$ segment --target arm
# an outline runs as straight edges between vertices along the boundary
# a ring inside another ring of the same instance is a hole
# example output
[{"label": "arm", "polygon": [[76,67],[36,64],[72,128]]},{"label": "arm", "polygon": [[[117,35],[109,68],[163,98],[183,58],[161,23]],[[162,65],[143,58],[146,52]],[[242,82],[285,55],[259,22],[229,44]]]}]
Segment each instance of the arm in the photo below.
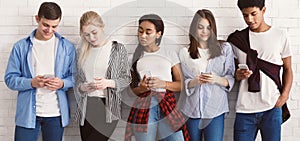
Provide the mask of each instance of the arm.
[{"label": "arm", "polygon": [[[4,78],[6,84],[10,89],[20,91],[24,91],[34,89],[31,84],[32,79],[29,71],[29,67],[27,63],[25,58],[27,58],[23,56],[28,54],[26,54],[20,55],[22,54],[20,50],[16,48],[20,47],[16,44],[15,44],[12,50],[8,61],[6,70]],[[28,72],[22,72],[25,71],[21,68],[26,68]],[[22,65],[27,65],[27,66],[22,67]]]},{"label": "arm", "polygon": [[118,47],[119,54],[118,55],[120,58],[120,62],[118,62],[119,65],[118,70],[114,70],[114,71],[118,71],[119,75],[120,73],[119,77],[115,78],[110,79],[114,81],[115,82],[111,82],[109,87],[112,88],[113,88],[118,92],[119,92],[125,89],[130,83],[131,79],[130,70],[130,66],[128,60],[128,54],[126,49],[123,44],[121,44],[117,43],[119,44],[115,47]]},{"label": "arm", "polygon": [[181,71],[180,64],[177,64],[172,67],[172,76],[173,80],[172,82],[168,81],[160,80],[160,79],[155,77],[151,77],[151,78],[148,82],[148,86],[151,88],[165,88],[165,89],[170,91],[177,92],[181,91],[181,89],[182,83],[181,78],[183,78]]},{"label": "arm", "polygon": [[292,84],[293,78],[293,74],[291,64],[291,57],[292,56],[281,59],[283,60],[283,67],[282,80],[283,78],[282,82],[283,86],[282,92],[277,101],[275,107],[280,107],[288,100]]}]

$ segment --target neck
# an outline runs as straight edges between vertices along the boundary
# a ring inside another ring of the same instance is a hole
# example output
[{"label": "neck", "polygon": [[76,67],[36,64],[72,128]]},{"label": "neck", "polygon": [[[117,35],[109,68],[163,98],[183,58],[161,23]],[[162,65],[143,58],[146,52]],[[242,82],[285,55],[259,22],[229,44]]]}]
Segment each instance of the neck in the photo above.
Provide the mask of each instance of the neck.
[{"label": "neck", "polygon": [[208,43],[205,41],[200,41],[199,44],[200,45],[199,48],[204,49],[208,48]]},{"label": "neck", "polygon": [[103,38],[99,45],[93,47],[95,48],[99,47],[103,47],[108,41],[108,39],[107,38]]},{"label": "neck", "polygon": [[264,32],[268,31],[271,27],[271,26],[265,23],[261,23],[263,24],[258,28],[254,30],[251,31],[255,32]]},{"label": "neck", "polygon": [[144,49],[146,52],[154,52],[160,49],[159,48],[157,45],[152,45],[154,46],[145,46]]}]

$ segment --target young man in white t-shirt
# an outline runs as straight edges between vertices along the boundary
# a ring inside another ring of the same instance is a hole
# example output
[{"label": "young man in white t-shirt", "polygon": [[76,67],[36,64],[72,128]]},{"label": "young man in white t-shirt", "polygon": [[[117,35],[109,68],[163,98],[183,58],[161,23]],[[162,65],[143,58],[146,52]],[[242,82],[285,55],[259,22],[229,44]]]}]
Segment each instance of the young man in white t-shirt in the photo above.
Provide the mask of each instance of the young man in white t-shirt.
[{"label": "young man in white t-shirt", "polygon": [[38,13],[35,17],[37,24],[37,28],[27,37],[22,39],[15,43],[9,58],[5,75],[5,83],[10,89],[18,91],[17,103],[15,120],[16,124],[14,135],[15,135],[14,141],[37,141],[41,132],[42,133],[43,141],[61,141],[63,136],[64,127],[68,125],[70,120],[68,99],[67,94],[67,90],[73,86],[73,81],[72,77],[75,52],[74,45],[56,32],[62,16],[61,8],[55,2],[43,2],[40,7]]},{"label": "young man in white t-shirt", "polygon": [[[282,118],[282,106],[286,107],[285,103],[288,100],[293,78],[291,64],[291,50],[288,42],[286,33],[279,29],[265,23],[264,16],[266,9],[264,0],[238,0],[238,5],[243,15],[244,20],[248,26],[246,29],[232,33],[228,38],[228,41],[234,45],[233,50],[238,64],[247,64],[250,69],[243,69],[239,68],[236,70],[235,77],[240,83],[236,108],[236,116],[234,128],[234,141],[254,141],[259,129],[263,140],[264,141],[280,141],[281,135],[281,123],[289,118],[287,117]],[[281,67],[283,68],[282,75],[280,71]]]}]

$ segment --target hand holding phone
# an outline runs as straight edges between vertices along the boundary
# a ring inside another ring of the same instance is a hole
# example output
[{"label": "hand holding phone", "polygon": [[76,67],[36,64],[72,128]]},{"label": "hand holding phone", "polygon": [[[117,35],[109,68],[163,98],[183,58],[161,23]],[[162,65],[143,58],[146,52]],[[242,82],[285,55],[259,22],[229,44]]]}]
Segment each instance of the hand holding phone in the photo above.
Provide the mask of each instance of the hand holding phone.
[{"label": "hand holding phone", "polygon": [[244,69],[249,70],[248,66],[246,65],[248,64],[238,64],[239,69]]},{"label": "hand holding phone", "polygon": [[44,78],[54,78],[56,77],[52,74],[46,74],[45,73]]}]

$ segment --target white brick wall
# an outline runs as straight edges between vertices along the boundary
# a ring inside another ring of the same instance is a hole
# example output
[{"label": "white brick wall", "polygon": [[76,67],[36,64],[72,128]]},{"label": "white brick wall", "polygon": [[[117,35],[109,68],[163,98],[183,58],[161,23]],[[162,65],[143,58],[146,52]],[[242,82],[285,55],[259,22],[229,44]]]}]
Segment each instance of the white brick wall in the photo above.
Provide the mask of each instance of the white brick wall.
[{"label": "white brick wall", "polygon": [[[76,44],[78,43],[79,23],[79,18],[84,11],[90,10],[94,10],[100,13],[103,17],[106,27],[106,33],[121,42],[125,43],[130,54],[134,51],[136,40],[137,19],[142,15],[148,13],[156,13],[163,17],[166,24],[166,31],[163,43],[166,46],[185,46],[188,42],[188,27],[194,12],[200,8],[206,8],[211,10],[215,15],[217,22],[219,39],[226,39],[229,33],[233,32],[234,30],[243,28],[245,25],[239,10],[236,5],[236,0],[139,0],[64,0],[54,0],[62,7],[63,13],[63,18],[59,28],[59,32]],[[9,141],[13,140],[14,124],[14,119],[17,93],[8,89],[3,81],[3,76],[7,62],[8,56],[13,44],[18,40],[28,35],[36,25],[34,18],[40,4],[43,0],[0,0],[0,63],[2,66],[0,69],[0,141]],[[266,0],[267,11],[266,14],[266,21],[270,24],[277,26],[287,31],[290,39],[294,55],[293,59],[294,79],[291,95],[288,104],[292,113],[292,118],[283,125],[282,136],[282,141],[296,141],[300,140],[300,98],[299,94],[300,88],[300,44],[299,40],[300,36],[300,0],[289,0],[288,2],[280,0]],[[230,109],[231,109],[229,116],[226,120],[225,127],[224,141],[231,141],[233,136],[234,110],[237,93],[237,85],[229,96]],[[79,134],[78,125],[73,122],[65,129],[64,141],[80,141]],[[114,135],[114,139],[118,140],[122,140],[125,124],[123,121],[119,126]],[[128,108],[124,108],[124,115],[128,115]],[[74,97],[70,99],[74,104]]]}]

